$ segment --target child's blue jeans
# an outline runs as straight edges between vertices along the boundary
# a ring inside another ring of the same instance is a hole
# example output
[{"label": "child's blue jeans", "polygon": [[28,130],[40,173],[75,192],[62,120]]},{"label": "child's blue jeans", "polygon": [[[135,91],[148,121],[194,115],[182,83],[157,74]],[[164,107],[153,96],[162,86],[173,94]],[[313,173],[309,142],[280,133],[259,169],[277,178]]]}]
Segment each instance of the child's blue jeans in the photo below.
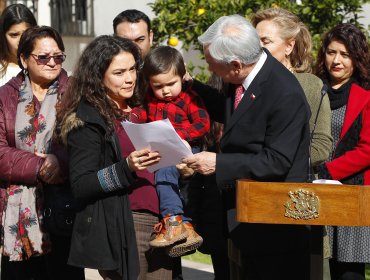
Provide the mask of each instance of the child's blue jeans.
[{"label": "child's blue jeans", "polygon": [[[180,174],[175,166],[168,166],[160,169],[156,171],[155,176],[155,180],[157,193],[159,198],[160,209],[160,213],[163,218],[168,215],[181,215],[184,221],[192,221],[189,217],[184,217],[183,203],[183,199],[181,195],[179,185]],[[196,153],[200,151],[200,147],[192,147],[192,152]]]}]

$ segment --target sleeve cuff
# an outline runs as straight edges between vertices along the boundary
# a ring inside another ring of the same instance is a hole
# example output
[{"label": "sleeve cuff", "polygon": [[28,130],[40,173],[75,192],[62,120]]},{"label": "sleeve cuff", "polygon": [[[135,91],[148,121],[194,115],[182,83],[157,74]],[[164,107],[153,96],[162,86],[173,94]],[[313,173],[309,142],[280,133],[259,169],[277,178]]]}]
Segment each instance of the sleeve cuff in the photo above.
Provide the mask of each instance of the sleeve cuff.
[{"label": "sleeve cuff", "polygon": [[110,192],[119,190],[127,187],[135,183],[137,178],[136,174],[129,169],[126,159],[119,162],[103,169],[98,171],[97,175],[100,185],[104,192]]}]

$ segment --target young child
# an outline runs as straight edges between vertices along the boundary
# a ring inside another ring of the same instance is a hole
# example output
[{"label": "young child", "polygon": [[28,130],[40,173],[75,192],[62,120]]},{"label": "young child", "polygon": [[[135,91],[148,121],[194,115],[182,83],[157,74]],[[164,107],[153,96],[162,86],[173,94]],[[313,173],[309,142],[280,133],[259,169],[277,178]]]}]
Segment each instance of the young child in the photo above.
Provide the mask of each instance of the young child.
[{"label": "young child", "polygon": [[[185,65],[182,56],[176,49],[166,46],[161,46],[152,50],[145,58],[143,69],[143,73],[149,88],[147,96],[147,106],[148,121],[154,121],[168,118],[172,124],[179,136],[190,144],[193,153],[199,152],[202,138],[206,134],[210,127],[210,122],[209,117],[200,98],[195,92],[188,90],[184,91],[182,87],[182,79],[186,72]],[[183,205],[179,189],[179,182],[180,174],[175,166],[163,168],[158,170],[155,175],[156,187],[160,203],[160,212],[163,219],[159,226],[157,226],[157,236],[149,243],[153,247],[167,247],[167,253],[174,257],[182,255],[197,248],[201,245],[203,240],[194,230],[189,218],[184,216]]]}]

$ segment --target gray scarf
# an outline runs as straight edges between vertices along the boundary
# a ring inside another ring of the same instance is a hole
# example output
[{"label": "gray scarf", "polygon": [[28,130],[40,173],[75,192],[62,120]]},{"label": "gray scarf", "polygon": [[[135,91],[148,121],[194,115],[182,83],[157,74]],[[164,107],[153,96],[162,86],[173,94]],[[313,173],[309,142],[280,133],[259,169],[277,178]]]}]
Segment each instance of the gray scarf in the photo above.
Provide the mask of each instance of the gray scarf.
[{"label": "gray scarf", "polygon": [[[40,255],[46,253],[50,250],[50,246],[47,235],[41,230],[42,218],[42,187],[40,184],[36,186],[10,185],[7,189],[7,202],[3,217],[4,239],[3,238],[4,249],[3,254],[10,257],[10,261],[21,261],[29,258],[35,255]],[[34,96],[29,78],[26,76],[24,81],[20,87],[16,116],[15,127],[15,138],[16,148],[33,153],[37,152],[44,153],[49,153],[52,134],[55,125],[58,81],[53,82],[49,88],[39,111],[34,103]]]}]

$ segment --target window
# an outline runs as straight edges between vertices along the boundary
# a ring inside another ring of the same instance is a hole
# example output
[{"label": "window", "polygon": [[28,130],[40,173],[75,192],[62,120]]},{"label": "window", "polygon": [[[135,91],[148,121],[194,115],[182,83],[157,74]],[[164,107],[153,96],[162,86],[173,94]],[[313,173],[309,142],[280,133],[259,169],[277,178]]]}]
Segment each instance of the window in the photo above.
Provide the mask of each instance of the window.
[{"label": "window", "polygon": [[22,4],[28,7],[33,13],[36,19],[38,18],[37,15],[38,0],[6,0],[1,2],[5,3],[5,6],[8,6],[12,4],[18,4],[16,3]]},{"label": "window", "polygon": [[90,36],[94,36],[93,25],[93,0],[50,0],[51,12],[51,25],[56,29],[63,35]]}]

